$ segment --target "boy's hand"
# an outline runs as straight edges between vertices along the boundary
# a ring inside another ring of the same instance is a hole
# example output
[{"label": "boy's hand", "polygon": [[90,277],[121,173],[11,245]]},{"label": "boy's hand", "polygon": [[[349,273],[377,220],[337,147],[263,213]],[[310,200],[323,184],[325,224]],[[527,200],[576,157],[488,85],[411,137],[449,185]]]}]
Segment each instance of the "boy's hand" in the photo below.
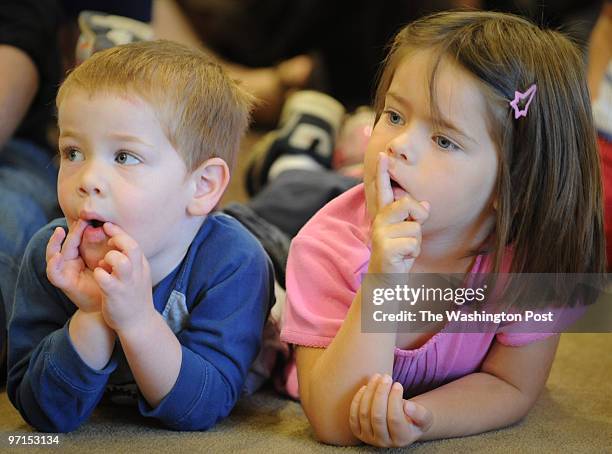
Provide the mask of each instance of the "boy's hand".
[{"label": "boy's hand", "polygon": [[119,227],[107,221],[103,226],[105,232],[110,238],[108,244],[113,250],[109,251],[94,272],[94,277],[103,294],[102,313],[107,324],[117,332],[127,329],[136,323],[147,321],[147,315],[155,312],[152,295],[152,284],[149,265],[138,244]]},{"label": "boy's hand", "polygon": [[433,416],[431,412],[420,404],[403,399],[403,389],[400,383],[392,383],[392,379],[387,375],[382,377],[377,373],[355,395],[351,404],[349,421],[352,434],[365,443],[379,447],[405,447],[418,440],[431,426],[433,422]]},{"label": "boy's hand", "polygon": [[[84,312],[94,312],[99,311],[102,298],[100,289],[93,276],[92,271],[87,268],[79,253],[79,248],[84,230],[87,226],[87,222],[79,220],[67,236],[63,228],[57,227],[49,240],[46,250],[46,256],[47,266],[46,271],[49,281],[55,286],[62,290],[75,305]],[[62,245],[64,238],[66,239]]]},{"label": "boy's hand", "polygon": [[377,215],[373,222],[371,234],[372,240],[372,252],[368,270],[369,273],[405,273],[409,272],[416,258],[420,254],[421,242],[421,226],[427,219],[429,215],[429,202],[420,203],[408,194],[395,202],[388,169],[388,156],[381,152],[378,162],[376,185],[377,189]]}]

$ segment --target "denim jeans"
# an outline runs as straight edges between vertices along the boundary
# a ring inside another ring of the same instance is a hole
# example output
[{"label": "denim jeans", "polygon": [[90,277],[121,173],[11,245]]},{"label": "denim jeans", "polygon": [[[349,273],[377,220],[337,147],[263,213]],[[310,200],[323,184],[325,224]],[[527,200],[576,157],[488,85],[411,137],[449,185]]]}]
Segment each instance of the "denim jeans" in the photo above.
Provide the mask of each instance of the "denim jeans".
[{"label": "denim jeans", "polygon": [[[29,240],[41,227],[60,214],[57,203],[57,168],[50,153],[42,148],[23,140],[11,140],[0,151],[0,366],[4,360],[6,328],[11,311],[14,289],[19,265]],[[2,383],[4,377],[0,377]]]}]

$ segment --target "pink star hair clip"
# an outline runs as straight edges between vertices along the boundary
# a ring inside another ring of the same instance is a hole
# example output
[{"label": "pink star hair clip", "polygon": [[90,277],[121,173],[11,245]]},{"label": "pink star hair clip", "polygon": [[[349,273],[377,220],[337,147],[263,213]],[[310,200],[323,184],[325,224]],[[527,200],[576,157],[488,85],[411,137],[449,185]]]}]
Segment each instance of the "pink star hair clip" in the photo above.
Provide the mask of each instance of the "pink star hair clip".
[{"label": "pink star hair clip", "polygon": [[[521,116],[526,117],[527,115],[529,106],[534,97],[537,90],[537,85],[534,83],[523,93],[515,90],[515,96],[513,100],[509,103],[514,110],[514,118],[517,119],[521,117]],[[519,102],[528,98],[522,109],[519,106]]]}]

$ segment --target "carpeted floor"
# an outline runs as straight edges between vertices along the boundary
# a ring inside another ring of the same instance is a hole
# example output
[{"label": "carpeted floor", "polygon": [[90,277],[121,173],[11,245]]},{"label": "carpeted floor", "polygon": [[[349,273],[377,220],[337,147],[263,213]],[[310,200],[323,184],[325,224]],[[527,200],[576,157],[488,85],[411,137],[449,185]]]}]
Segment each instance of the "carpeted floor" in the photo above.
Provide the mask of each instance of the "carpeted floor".
[{"label": "carpeted floor", "polygon": [[[416,444],[409,451],[417,453],[612,453],[612,334],[564,334],[546,389],[526,419],[512,427],[476,436]],[[307,421],[298,404],[278,397],[271,391],[266,390],[240,401],[230,417],[208,432],[182,433],[167,431],[144,420],[135,411],[114,407],[98,408],[89,422],[74,433],[59,436],[59,452],[65,453],[212,452],[294,453],[327,452],[360,452],[373,450],[365,447],[349,448],[336,448],[317,443],[313,438]],[[3,392],[0,396],[0,452],[44,452],[54,448],[29,446],[9,449],[8,434],[31,434],[31,428],[24,423]]]}]

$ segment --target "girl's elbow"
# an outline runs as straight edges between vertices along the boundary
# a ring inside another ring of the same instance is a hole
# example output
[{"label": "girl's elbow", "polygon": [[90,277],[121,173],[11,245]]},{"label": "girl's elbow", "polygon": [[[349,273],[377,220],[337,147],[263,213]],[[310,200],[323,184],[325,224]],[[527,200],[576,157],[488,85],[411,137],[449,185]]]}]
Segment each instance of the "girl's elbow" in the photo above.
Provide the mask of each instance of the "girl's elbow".
[{"label": "girl's elbow", "polygon": [[335,416],[329,417],[319,414],[315,415],[305,411],[313,431],[315,438],[319,441],[326,444],[340,446],[350,446],[357,445],[361,443],[352,433],[348,424],[349,423],[343,424]]},{"label": "girl's elbow", "polygon": [[520,421],[526,417],[535,405],[538,399],[538,396],[532,396],[524,395],[524,398],[519,407],[517,422]]},{"label": "girl's elbow", "polygon": [[507,425],[511,425],[516,424],[522,421],[529,413],[534,406],[537,400],[537,395],[535,398],[531,396],[521,393],[520,397],[516,398],[514,402],[515,403],[511,418]]},{"label": "girl's elbow", "polygon": [[319,442],[330,445],[339,446],[353,446],[361,444],[361,441],[353,436],[352,433],[347,434],[343,434],[339,432],[335,432],[327,430],[325,431],[318,431],[313,428],[315,437]]}]

